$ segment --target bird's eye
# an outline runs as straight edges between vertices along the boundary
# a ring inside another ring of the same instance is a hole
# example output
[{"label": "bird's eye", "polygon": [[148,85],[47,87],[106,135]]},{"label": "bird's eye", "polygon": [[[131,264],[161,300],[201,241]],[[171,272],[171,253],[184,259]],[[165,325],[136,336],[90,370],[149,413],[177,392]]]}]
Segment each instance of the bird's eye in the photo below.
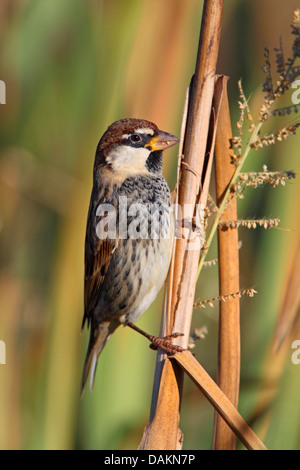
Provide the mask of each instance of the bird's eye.
[{"label": "bird's eye", "polygon": [[130,136],[130,140],[134,143],[137,143],[141,141],[142,140],[139,134],[133,134]]}]

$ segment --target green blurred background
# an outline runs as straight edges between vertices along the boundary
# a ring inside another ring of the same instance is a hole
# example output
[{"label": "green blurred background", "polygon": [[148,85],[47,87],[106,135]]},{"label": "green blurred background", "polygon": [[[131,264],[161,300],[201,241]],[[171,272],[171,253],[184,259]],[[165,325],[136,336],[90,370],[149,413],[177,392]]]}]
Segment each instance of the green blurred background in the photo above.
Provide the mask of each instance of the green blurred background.
[{"label": "green blurred background", "polygon": [[[0,308],[0,339],[6,343],[6,364],[0,365],[0,449],[136,449],[148,421],[156,356],[144,339],[130,330],[120,328],[104,350],[98,365],[95,388],[79,400],[80,378],[88,334],[80,332],[83,309],[83,247],[95,149],[101,135],[112,121],[125,117],[138,117],[154,121],[165,130],[179,135],[185,93],[194,69],[203,3],[198,0],[0,0],[0,79],[6,83],[6,104],[0,107]],[[300,367],[291,363],[291,341],[300,337],[299,329],[294,331],[283,352],[275,354],[272,349],[273,337],[290,262],[294,255],[299,241],[299,185],[297,178],[283,187],[249,190],[239,205],[239,217],[281,217],[281,229],[241,231],[241,287],[254,287],[258,292],[254,299],[241,299],[242,339],[242,358],[240,411],[271,449],[300,449]],[[264,46],[277,47],[281,35],[285,53],[289,55],[292,42],[289,25],[298,1],[250,0],[225,2],[218,68],[217,72],[230,75],[229,94],[233,123],[238,119],[238,80],[242,78],[245,94],[251,97],[250,105],[255,117],[262,99],[261,87]],[[190,381],[186,378],[180,425],[184,435],[183,449],[209,449],[212,445],[213,409]],[[250,154],[246,168],[260,171],[264,163],[272,170],[293,170],[299,174],[299,135],[284,143]],[[209,335],[192,350],[211,375],[216,376],[218,309],[195,310],[194,326],[207,325]],[[218,295],[217,267],[202,271],[197,295],[204,299]],[[154,334],[159,332],[162,295],[138,323],[141,327]],[[165,157],[165,174],[172,189],[176,179],[176,150],[171,149]],[[265,130],[274,131],[296,118],[291,115],[280,121],[270,120]],[[287,94],[282,105],[291,104],[291,94]],[[216,257],[213,250],[207,258]]]}]

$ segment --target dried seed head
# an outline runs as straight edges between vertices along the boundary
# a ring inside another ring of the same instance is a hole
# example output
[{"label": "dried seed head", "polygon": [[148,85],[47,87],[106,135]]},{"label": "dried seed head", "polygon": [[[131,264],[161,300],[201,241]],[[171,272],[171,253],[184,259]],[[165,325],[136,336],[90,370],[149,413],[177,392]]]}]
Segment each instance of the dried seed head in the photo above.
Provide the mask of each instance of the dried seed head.
[{"label": "dried seed head", "polygon": [[194,308],[198,307],[199,308],[205,308],[206,305],[208,305],[212,308],[214,307],[213,302],[218,301],[224,301],[222,302],[238,299],[242,297],[243,295],[247,295],[249,297],[253,297],[255,293],[258,293],[252,288],[248,288],[250,289],[240,289],[239,291],[232,293],[220,296],[217,296],[213,298],[200,301],[197,299],[194,305]]},{"label": "dried seed head", "polygon": [[249,229],[253,229],[257,228],[257,225],[261,227],[267,228],[271,228],[276,227],[279,225],[280,219],[276,218],[272,219],[258,219],[256,220],[252,219],[238,220],[234,220],[220,221],[218,225],[221,230],[226,231],[229,229],[232,229],[240,227],[244,227]]}]

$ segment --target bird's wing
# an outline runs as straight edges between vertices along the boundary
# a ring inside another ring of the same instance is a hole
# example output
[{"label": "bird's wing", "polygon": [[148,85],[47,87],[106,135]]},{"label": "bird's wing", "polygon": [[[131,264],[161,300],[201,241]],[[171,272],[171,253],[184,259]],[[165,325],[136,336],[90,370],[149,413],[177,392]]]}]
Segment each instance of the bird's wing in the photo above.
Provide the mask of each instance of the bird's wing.
[{"label": "bird's wing", "polygon": [[87,230],[85,244],[85,272],[84,295],[84,301],[85,311],[82,324],[82,329],[87,318],[89,324],[90,317],[97,305],[101,288],[114,251],[117,247],[118,243],[118,237],[101,239],[97,234],[96,217],[91,217],[90,213],[88,217]]}]

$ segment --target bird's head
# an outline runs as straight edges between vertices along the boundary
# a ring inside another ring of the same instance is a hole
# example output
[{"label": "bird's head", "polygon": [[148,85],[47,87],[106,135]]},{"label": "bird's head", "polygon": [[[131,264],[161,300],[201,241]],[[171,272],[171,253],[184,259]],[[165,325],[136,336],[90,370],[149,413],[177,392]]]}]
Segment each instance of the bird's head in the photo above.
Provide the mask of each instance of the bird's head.
[{"label": "bird's head", "polygon": [[162,131],[153,123],[145,120],[137,119],[122,119],[111,124],[100,140],[97,149],[95,163],[95,169],[105,166],[109,168],[117,177],[127,177],[141,174],[145,174],[161,172],[162,166],[162,151],[178,143],[179,139],[173,135]]}]

